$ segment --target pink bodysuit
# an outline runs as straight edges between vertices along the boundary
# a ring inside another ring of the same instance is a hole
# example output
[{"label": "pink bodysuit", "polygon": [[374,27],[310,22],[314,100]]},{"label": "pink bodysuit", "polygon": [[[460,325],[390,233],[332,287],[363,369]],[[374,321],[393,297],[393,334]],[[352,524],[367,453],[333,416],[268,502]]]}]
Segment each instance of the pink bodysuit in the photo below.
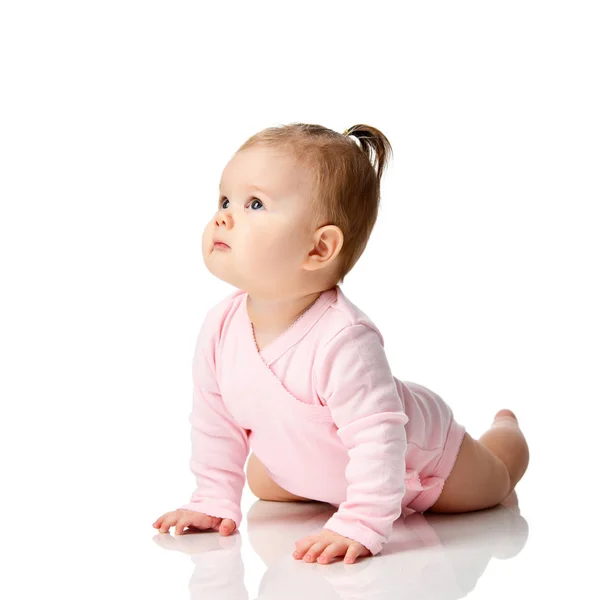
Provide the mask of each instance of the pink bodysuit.
[{"label": "pink bodysuit", "polygon": [[198,511],[212,516],[232,519],[238,528],[242,519],[240,504],[246,477],[244,467],[251,448],[278,485],[295,495],[332,504],[339,508],[323,527],[362,543],[373,555],[379,553],[404,508],[422,513],[436,501],[457,457],[465,429],[454,420],[452,410],[438,395],[419,384],[401,381],[392,375],[384,349],[383,337],[373,322],[336,287],[322,293],[294,324],[259,352],[246,306],[247,292],[237,290],[209,310],[198,335],[193,362],[193,408],[190,416],[192,452],[190,466],[198,484],[189,503],[178,508]]}]

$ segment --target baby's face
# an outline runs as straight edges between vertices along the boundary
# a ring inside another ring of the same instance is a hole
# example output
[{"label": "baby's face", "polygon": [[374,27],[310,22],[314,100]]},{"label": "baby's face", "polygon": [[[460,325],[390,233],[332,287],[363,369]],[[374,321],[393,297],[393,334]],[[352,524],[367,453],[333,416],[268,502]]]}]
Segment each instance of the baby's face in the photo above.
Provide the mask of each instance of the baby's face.
[{"label": "baby's face", "polygon": [[[306,171],[292,157],[270,148],[255,146],[237,153],[226,166],[221,177],[217,212],[204,230],[202,240],[202,254],[208,270],[217,277],[240,289],[266,297],[278,295],[282,291],[297,289],[299,277],[303,275],[301,266],[313,246],[312,231],[309,226],[311,183]],[[214,248],[215,238],[225,242],[231,249]]]}]

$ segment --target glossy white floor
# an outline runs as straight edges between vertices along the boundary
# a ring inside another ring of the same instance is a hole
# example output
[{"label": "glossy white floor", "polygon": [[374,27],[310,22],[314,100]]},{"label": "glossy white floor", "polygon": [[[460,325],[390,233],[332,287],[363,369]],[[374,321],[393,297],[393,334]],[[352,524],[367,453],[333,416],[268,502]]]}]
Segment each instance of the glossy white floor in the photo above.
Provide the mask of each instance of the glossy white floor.
[{"label": "glossy white floor", "polygon": [[539,443],[533,439],[535,455],[529,471],[513,495],[501,505],[492,509],[463,515],[410,514],[396,522],[391,538],[381,554],[349,566],[338,560],[329,565],[306,564],[291,557],[295,541],[321,528],[334,509],[322,503],[281,503],[256,500],[247,488],[243,503],[245,519],[238,535],[223,539],[218,533],[156,534],[151,537],[155,547],[142,549],[150,574],[135,590],[144,597],[186,597],[192,599],[319,599],[392,599],[523,598],[538,592],[556,594],[571,592],[578,595],[586,588],[587,550],[590,531],[585,512],[579,515],[568,506],[570,496],[577,492],[574,485],[580,478],[568,465],[556,478],[540,476],[544,469]]},{"label": "glossy white floor", "polygon": [[[74,428],[67,423],[51,432],[55,450],[49,459],[40,446],[36,462],[38,472],[22,473],[18,493],[24,509],[5,512],[1,585],[7,598],[35,598],[59,592],[61,598],[124,598],[197,600],[298,599],[414,599],[501,598],[518,599],[544,592],[551,596],[586,597],[590,532],[585,496],[583,508],[579,496],[590,489],[587,473],[576,468],[575,458],[554,461],[551,445],[561,443],[561,413],[541,415],[540,430],[554,432],[531,440],[532,464],[518,488],[518,496],[493,509],[464,515],[410,514],[396,523],[391,538],[381,554],[346,566],[341,560],[328,565],[308,564],[291,558],[295,540],[320,529],[334,508],[321,503],[279,503],[256,500],[246,487],[242,504],[244,520],[238,533],[224,539],[216,531],[177,535],[156,533],[150,525],[156,517],[185,500],[194,485],[181,460],[178,466],[159,459],[160,448],[175,447],[175,436],[167,433],[168,418],[161,430],[128,433],[122,424],[110,423],[95,409],[105,436],[85,436],[89,415]],[[578,451],[589,453],[586,444],[581,443]]]},{"label": "glossy white floor", "polygon": [[[499,597],[525,563],[525,555],[532,554],[533,546],[527,550],[529,527],[514,499],[494,509],[466,515],[434,515],[413,513],[398,521],[381,555],[350,565],[337,561],[330,565],[306,564],[291,557],[293,542],[320,528],[334,509],[324,503],[284,503],[257,501],[248,506],[245,526],[240,536],[224,540],[217,534],[156,535],[153,539],[159,547],[190,558],[187,562],[189,597],[195,600],[203,598],[229,599],[258,598],[366,599],[409,598],[425,599],[442,598],[463,598],[476,589],[476,597]],[[533,588],[523,579],[522,594]],[[509,597],[522,597],[515,588]]]}]

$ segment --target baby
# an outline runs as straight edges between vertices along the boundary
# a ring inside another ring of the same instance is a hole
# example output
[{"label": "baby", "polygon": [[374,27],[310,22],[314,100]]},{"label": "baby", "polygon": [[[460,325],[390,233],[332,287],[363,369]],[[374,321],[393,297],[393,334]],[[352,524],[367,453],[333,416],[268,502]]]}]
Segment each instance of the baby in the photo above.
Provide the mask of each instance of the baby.
[{"label": "baby", "polygon": [[203,232],[202,251],[206,267],[214,275],[238,289],[209,310],[199,332],[193,360],[193,408],[190,416],[192,449],[190,465],[198,486],[188,503],[159,517],[152,525],[161,532],[211,529],[228,536],[238,529],[242,518],[240,504],[245,481],[259,499],[274,501],[321,501],[337,508],[320,533],[295,541],[294,558],[326,564],[342,556],[346,563],[381,552],[395,521],[409,512],[469,512],[496,506],[513,491],[529,463],[529,449],[513,412],[500,409],[490,429],[477,440],[470,437],[441,397],[422,385],[397,379],[390,370],[381,333],[371,319],[345,296],[339,285],[362,255],[378,215],[381,177],[393,148],[377,128],[357,124],[341,134],[319,125],[295,123],[266,129],[252,136],[238,150],[222,172],[218,210]]}]

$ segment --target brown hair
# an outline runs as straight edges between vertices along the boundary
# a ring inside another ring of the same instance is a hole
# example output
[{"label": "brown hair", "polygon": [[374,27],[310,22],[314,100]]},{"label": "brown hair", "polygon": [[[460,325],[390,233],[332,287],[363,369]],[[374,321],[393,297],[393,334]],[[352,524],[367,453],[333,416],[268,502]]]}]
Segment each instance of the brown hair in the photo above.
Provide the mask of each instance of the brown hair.
[{"label": "brown hair", "polygon": [[377,219],[380,200],[380,180],[392,150],[390,143],[384,134],[376,128],[362,124],[354,125],[341,134],[320,125],[300,123],[293,123],[286,125],[267,128],[251,136],[236,152],[260,143],[289,151],[294,158],[310,170],[313,181],[312,212],[310,222],[314,229],[327,225],[335,225],[342,231],[344,240],[338,259],[338,279],[336,283],[340,283],[362,255]]}]

